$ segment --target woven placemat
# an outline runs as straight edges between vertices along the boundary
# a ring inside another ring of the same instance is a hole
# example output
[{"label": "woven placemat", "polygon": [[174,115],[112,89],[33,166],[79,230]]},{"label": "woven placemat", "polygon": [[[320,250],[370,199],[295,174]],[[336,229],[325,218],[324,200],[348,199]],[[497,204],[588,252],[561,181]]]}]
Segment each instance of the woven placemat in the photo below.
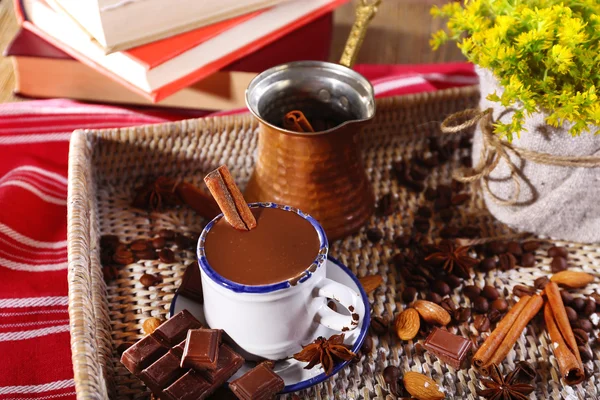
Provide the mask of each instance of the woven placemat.
[{"label": "woven placemat", "polygon": [[[257,138],[257,124],[249,115],[193,120],[144,127],[108,130],[78,131],[72,136],[69,173],[69,306],[76,387],[79,398],[140,398],[149,396],[145,386],[120,364],[117,348],[120,344],[142,338],[142,321],[151,316],[165,318],[185,267],[195,261],[194,252],[176,250],[176,264],[164,264],[157,260],[140,262],[123,267],[115,280],[105,285],[99,260],[99,237],[106,234],[118,235],[122,242],[154,237],[160,229],[166,228],[181,232],[200,232],[205,222],[187,207],[154,214],[130,208],[135,188],[150,179],[162,175],[179,178],[201,185],[204,174],[222,164],[227,164],[240,186],[244,187],[252,171]],[[395,253],[394,237],[410,233],[417,208],[426,203],[423,193],[416,193],[398,184],[391,171],[392,163],[425,152],[428,138],[441,136],[439,125],[445,116],[477,104],[479,95],[476,86],[382,100],[377,102],[377,116],[360,137],[366,169],[378,198],[390,192],[398,199],[399,209],[389,217],[373,217],[361,232],[332,244],[330,254],[345,263],[356,275],[381,274],[385,283],[370,296],[373,315],[392,317],[405,306],[400,295],[405,285],[390,260]],[[429,375],[445,390],[448,399],[478,399],[475,391],[479,386],[479,375],[473,368],[454,370],[409,342],[401,342],[392,334],[373,336],[373,350],[329,380],[297,394],[303,398],[330,399],[391,398],[381,374],[386,365],[397,365],[404,371],[413,370]],[[574,387],[563,386],[558,375],[558,365],[549,347],[549,335],[537,324],[531,323],[502,365],[511,369],[516,361],[525,360],[535,365],[539,373],[533,398],[596,399],[600,390],[600,354],[598,346],[592,346],[594,360],[585,364],[593,375],[581,385]],[[542,240],[543,245],[536,253],[536,267],[480,273],[464,284],[493,285],[513,304],[511,289],[515,284],[531,284],[535,278],[550,274],[546,249],[555,244],[568,247],[571,269],[598,274],[600,247]],[[452,225],[478,227],[485,238],[511,232],[488,214],[480,197],[475,196],[470,202],[456,209]],[[426,188],[450,184],[452,172],[470,152],[460,148],[453,155],[451,161],[433,169],[425,181]],[[164,279],[158,286],[145,289],[138,280],[143,273],[159,273]],[[480,335],[471,324],[462,324],[457,332],[480,344],[487,334]],[[376,245],[366,239],[366,228],[380,228],[385,238]],[[469,300],[460,295],[460,287],[451,296],[458,305],[470,306]],[[430,234],[437,238],[441,222],[434,214]],[[589,295],[600,288],[597,283],[573,293]],[[592,335],[598,338],[598,325]]]}]

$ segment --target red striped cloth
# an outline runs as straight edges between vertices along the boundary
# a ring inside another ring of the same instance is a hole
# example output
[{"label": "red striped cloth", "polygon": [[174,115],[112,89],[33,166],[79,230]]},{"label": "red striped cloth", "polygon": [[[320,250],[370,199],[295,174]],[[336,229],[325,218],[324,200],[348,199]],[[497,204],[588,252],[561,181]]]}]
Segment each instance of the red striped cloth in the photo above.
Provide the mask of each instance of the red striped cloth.
[{"label": "red striped cloth", "polygon": [[[177,119],[181,116],[159,111],[139,111],[107,106],[84,104],[68,100],[44,100],[0,105],[0,215],[0,367],[0,399],[67,399],[75,396],[70,349],[66,271],[67,267],[66,232],[67,157],[70,133],[77,128],[107,128],[156,123]],[[477,83],[476,77],[471,66],[466,64],[444,64],[413,66],[357,66],[356,69],[370,79],[378,96],[406,94]]]}]

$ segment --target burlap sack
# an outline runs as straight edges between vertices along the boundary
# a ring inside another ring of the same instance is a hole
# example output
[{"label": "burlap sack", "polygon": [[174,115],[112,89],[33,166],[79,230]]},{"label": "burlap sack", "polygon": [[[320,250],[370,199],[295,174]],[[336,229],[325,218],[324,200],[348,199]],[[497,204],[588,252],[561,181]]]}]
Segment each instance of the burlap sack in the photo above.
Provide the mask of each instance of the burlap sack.
[{"label": "burlap sack", "polygon": [[[484,194],[485,201],[489,210],[496,218],[519,231],[530,232],[558,239],[587,243],[600,242],[600,167],[590,168],[575,168],[541,164],[521,159],[514,154],[510,154],[511,160],[522,171],[521,187],[517,205],[509,206],[499,204],[488,194]],[[564,128],[558,129],[544,123],[544,113],[537,113],[526,119],[524,126],[528,130],[512,140],[515,146],[552,155],[571,156],[600,155],[600,135],[593,135],[599,129],[595,125],[579,137],[572,137]],[[480,110],[493,109],[493,119],[505,122],[510,120],[512,113],[499,104],[486,99],[487,95],[495,91],[500,95],[503,89],[489,70],[477,68],[481,91]],[[489,189],[494,195],[505,200],[510,199],[515,192],[515,186],[506,162],[502,161],[490,175]],[[478,165],[482,142],[482,129],[478,125],[474,135],[473,154],[473,165]]]}]

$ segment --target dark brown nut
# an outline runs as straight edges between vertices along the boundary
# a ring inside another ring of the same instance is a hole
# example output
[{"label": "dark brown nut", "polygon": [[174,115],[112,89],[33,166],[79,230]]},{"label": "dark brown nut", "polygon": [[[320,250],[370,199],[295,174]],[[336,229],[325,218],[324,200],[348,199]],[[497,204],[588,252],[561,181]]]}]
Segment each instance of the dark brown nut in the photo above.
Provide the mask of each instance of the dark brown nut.
[{"label": "dark brown nut", "polygon": [[579,298],[574,298],[572,302],[571,303],[571,307],[575,309],[577,311],[581,311],[584,309],[585,305],[585,299],[581,297],[577,297]]},{"label": "dark brown nut", "polygon": [[515,383],[524,383],[529,384],[534,381],[537,375],[535,368],[529,363],[525,361],[521,361],[516,364],[515,369],[516,373],[515,378]]},{"label": "dark brown nut", "polygon": [[530,296],[536,293],[536,289],[532,287],[523,285],[515,285],[513,288],[513,294],[518,297],[521,297],[526,295],[530,295]]},{"label": "dark brown nut", "polygon": [[469,200],[470,196],[469,194],[465,193],[461,193],[456,195],[451,198],[451,204],[454,205],[461,205],[465,203]]},{"label": "dark brown nut", "polygon": [[175,235],[175,233],[173,230],[167,229],[163,229],[158,232],[158,234],[159,236],[165,238],[166,240],[170,240],[174,239]]},{"label": "dark brown nut", "polygon": [[572,329],[575,339],[578,345],[585,345],[588,343],[589,339],[589,335],[584,330],[579,328],[574,328],[576,329]]},{"label": "dark brown nut", "polygon": [[519,256],[523,254],[523,251],[519,242],[512,241],[506,244],[506,251],[516,256]]},{"label": "dark brown nut", "polygon": [[478,287],[474,285],[468,285],[464,287],[462,291],[464,296],[473,301],[479,297],[481,293],[481,289]]},{"label": "dark brown nut", "polygon": [[533,252],[537,250],[541,245],[542,244],[538,241],[527,241],[523,243],[522,244],[522,249],[526,252]]},{"label": "dark brown nut", "polygon": [[405,248],[409,246],[411,242],[411,239],[409,235],[398,235],[394,240],[395,245],[400,249]]},{"label": "dark brown nut", "polygon": [[158,254],[157,253],[154,249],[150,248],[147,249],[142,251],[134,252],[134,255],[137,259],[142,260],[153,260],[158,258]]},{"label": "dark brown nut", "polygon": [[432,212],[430,208],[428,207],[422,206],[417,209],[417,215],[418,215],[424,218],[431,218],[432,216]]},{"label": "dark brown nut", "polygon": [[489,319],[491,323],[495,323],[501,320],[504,314],[500,311],[496,309],[492,309],[488,314],[488,319]]},{"label": "dark brown nut", "polygon": [[371,228],[366,231],[366,236],[369,241],[373,243],[377,243],[381,241],[383,238],[383,234],[380,229],[375,228]]},{"label": "dark brown nut", "polygon": [[392,215],[395,211],[396,207],[396,200],[391,193],[387,193],[382,196],[378,203],[377,208],[377,214],[380,216],[388,216]]},{"label": "dark brown nut", "polygon": [[440,296],[440,294],[433,292],[428,292],[425,299],[439,305],[440,304],[442,300],[442,296]]},{"label": "dark brown nut", "polygon": [[432,286],[432,290],[436,293],[442,296],[445,296],[450,294],[451,290],[450,286],[445,282],[442,280],[435,280]]},{"label": "dark brown nut", "polygon": [[159,253],[159,259],[164,263],[171,263],[175,262],[175,256],[173,251],[169,249],[165,248],[163,248]]},{"label": "dark brown nut", "polygon": [[157,237],[152,240],[152,247],[155,249],[161,249],[166,246],[166,239],[162,237]]},{"label": "dark brown nut", "polygon": [[536,261],[535,256],[533,253],[524,253],[521,257],[520,264],[521,266],[526,267],[532,267],[534,266]]},{"label": "dark brown nut", "polygon": [[484,286],[480,294],[488,300],[492,301],[496,300],[499,296],[499,294],[496,288],[490,285],[485,285],[487,286]]},{"label": "dark brown nut", "polygon": [[137,239],[130,244],[130,249],[135,252],[142,251],[143,251],[151,247],[151,246],[148,240],[144,239]]},{"label": "dark brown nut", "polygon": [[406,287],[402,293],[402,299],[405,303],[409,303],[413,301],[418,290],[414,287],[412,287],[408,286],[410,287]]},{"label": "dark brown nut", "polygon": [[451,221],[454,215],[454,211],[452,209],[448,208],[449,209],[444,209],[439,212],[438,214],[440,218],[443,222],[447,223]]},{"label": "dark brown nut", "polygon": [[446,310],[450,315],[454,315],[453,314],[456,310],[458,308],[454,302],[451,298],[448,297],[441,300],[440,306]]},{"label": "dark brown nut", "polygon": [[593,326],[590,320],[586,319],[580,319],[576,322],[575,326],[589,333],[592,332],[593,328]]},{"label": "dark brown nut", "polygon": [[479,269],[484,272],[487,272],[497,268],[498,262],[496,258],[497,257],[487,257],[482,260],[479,266]]},{"label": "dark brown nut", "polygon": [[445,277],[446,284],[447,282],[451,289],[454,289],[458,287],[462,284],[462,280],[458,277],[455,275],[449,275]]},{"label": "dark brown nut", "polygon": [[484,332],[489,331],[490,327],[490,322],[487,316],[485,315],[476,315],[474,319],[474,327],[477,331],[482,332]]},{"label": "dark brown nut", "polygon": [[498,261],[498,266],[500,269],[505,271],[508,270],[514,269],[516,265],[516,259],[514,255],[510,253],[503,253],[498,256],[499,260]]},{"label": "dark brown nut", "polygon": [[560,272],[565,270],[568,268],[568,264],[566,259],[562,257],[554,257],[551,262],[550,264],[551,268],[551,271],[554,273]]},{"label": "dark brown nut", "polygon": [[548,257],[553,257],[551,258],[557,257],[568,258],[568,251],[566,248],[562,247],[553,246],[548,249]]},{"label": "dark brown nut", "polygon": [[130,264],[134,262],[134,256],[132,252],[128,250],[118,250],[113,256],[113,261],[117,263],[117,264],[124,265]]},{"label": "dark brown nut", "polygon": [[329,302],[328,300],[327,306],[334,311],[337,311],[337,306],[335,301],[331,300]]},{"label": "dark brown nut", "polygon": [[492,255],[499,255],[506,252],[506,243],[499,241],[496,241],[488,243],[487,247],[487,251]]},{"label": "dark brown nut", "polygon": [[471,316],[471,309],[469,308],[460,307],[455,311],[454,315],[454,319],[461,323],[464,322],[468,322]]},{"label": "dark brown nut", "polygon": [[473,303],[473,308],[476,312],[481,313],[487,313],[489,309],[489,303],[485,297],[481,296],[478,296]]},{"label": "dark brown nut", "polygon": [[384,335],[388,332],[389,328],[389,322],[388,318],[375,316],[371,318],[370,326],[371,330],[377,335],[382,336],[380,335]]},{"label": "dark brown nut", "polygon": [[564,304],[566,305],[570,305],[573,301],[574,300],[574,296],[569,292],[565,290],[561,290],[560,293]]},{"label": "dark brown nut", "polygon": [[143,274],[140,278],[140,283],[145,287],[147,288],[155,285],[162,280],[158,276],[151,274]]},{"label": "dark brown nut", "polygon": [[382,374],[384,379],[385,383],[389,386],[390,392],[396,396],[401,396],[401,388],[400,384],[401,372],[399,368],[395,366],[389,365],[384,369]]},{"label": "dark brown nut", "polygon": [[373,349],[373,341],[370,335],[366,335],[365,339],[361,347],[360,351],[365,354],[371,354],[371,353]]},{"label": "dark brown nut", "polygon": [[506,312],[508,308],[508,304],[506,300],[501,298],[497,298],[497,299],[493,301],[490,306],[492,310],[496,310],[500,312]]},{"label": "dark brown nut", "polygon": [[566,306],[565,309],[567,316],[570,322],[573,323],[577,321],[578,319],[578,315],[577,313],[572,307]]},{"label": "dark brown nut", "polygon": [[130,347],[135,343],[129,342],[122,342],[117,346],[117,350],[116,348],[118,354],[121,355]]},{"label": "dark brown nut", "polygon": [[581,360],[584,364],[585,363],[589,361],[592,360],[593,356],[588,346],[578,346],[579,353],[580,353]]},{"label": "dark brown nut", "polygon": [[539,290],[543,290],[550,281],[550,280],[547,276],[543,276],[534,280],[534,287]]}]

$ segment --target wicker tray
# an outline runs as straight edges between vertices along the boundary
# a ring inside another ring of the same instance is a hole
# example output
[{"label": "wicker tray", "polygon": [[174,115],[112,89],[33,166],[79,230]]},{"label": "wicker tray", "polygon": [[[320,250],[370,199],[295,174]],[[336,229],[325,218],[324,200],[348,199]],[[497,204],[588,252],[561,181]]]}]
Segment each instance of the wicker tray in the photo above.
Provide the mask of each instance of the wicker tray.
[{"label": "wicker tray", "polygon": [[[185,267],[194,261],[194,253],[182,251],[176,255],[180,263],[169,265],[154,261],[140,262],[121,269],[117,278],[108,285],[104,284],[99,258],[99,239],[101,234],[118,234],[122,241],[151,236],[160,229],[169,228],[181,231],[201,231],[203,221],[188,208],[161,213],[148,214],[129,208],[134,187],[148,178],[162,175],[181,177],[199,184],[205,173],[223,163],[228,165],[240,185],[244,186],[252,171],[257,125],[249,115],[232,117],[210,118],[124,129],[77,131],[72,135],[69,165],[69,188],[68,209],[69,305],[73,362],[78,398],[139,398],[148,396],[148,392],[140,381],[128,373],[119,361],[116,349],[120,343],[140,339],[143,320],[151,316],[165,317]],[[391,316],[404,306],[399,296],[405,285],[389,261],[394,252],[393,237],[410,231],[415,210],[425,201],[422,194],[415,194],[398,185],[391,175],[390,166],[393,161],[409,157],[424,147],[427,137],[439,135],[438,124],[446,115],[476,105],[479,95],[476,86],[431,93],[380,100],[377,104],[377,118],[361,135],[365,163],[377,197],[388,192],[396,194],[400,204],[400,211],[389,217],[373,217],[367,226],[380,228],[386,236],[379,245],[368,242],[364,231],[332,244],[330,253],[350,267],[358,276],[381,273],[386,283],[371,296],[373,314]],[[475,391],[479,386],[478,375],[474,369],[452,370],[429,354],[388,334],[374,339],[374,351],[342,370],[336,377],[298,394],[304,398],[390,398],[380,372],[389,364],[397,365],[403,370],[416,370],[431,376],[446,390],[447,398],[477,399]],[[539,370],[535,398],[595,399],[600,391],[600,351],[593,347],[594,361],[586,364],[593,374],[584,384],[573,388],[563,386],[559,379],[557,363],[549,348],[549,337],[538,325],[531,323],[503,364],[508,368],[521,359],[535,362]],[[549,241],[537,253],[538,267],[479,273],[469,282],[479,285],[492,284],[508,293],[516,283],[531,284],[536,277],[549,274],[549,260],[545,255]],[[489,215],[479,197],[456,212],[455,223],[479,226],[486,237],[510,232]],[[576,268],[593,272],[600,262],[600,248],[561,242],[571,250],[570,263]],[[468,155],[467,149],[452,161],[436,169],[426,180],[427,187],[450,183],[451,169],[459,165],[459,157]],[[157,287],[143,289],[138,278],[144,273],[160,273],[165,280]],[[483,339],[471,325],[462,324],[459,333],[473,338],[479,345]],[[453,299],[466,307],[470,302],[454,291]],[[599,289],[597,284],[578,292],[589,294]]]}]

